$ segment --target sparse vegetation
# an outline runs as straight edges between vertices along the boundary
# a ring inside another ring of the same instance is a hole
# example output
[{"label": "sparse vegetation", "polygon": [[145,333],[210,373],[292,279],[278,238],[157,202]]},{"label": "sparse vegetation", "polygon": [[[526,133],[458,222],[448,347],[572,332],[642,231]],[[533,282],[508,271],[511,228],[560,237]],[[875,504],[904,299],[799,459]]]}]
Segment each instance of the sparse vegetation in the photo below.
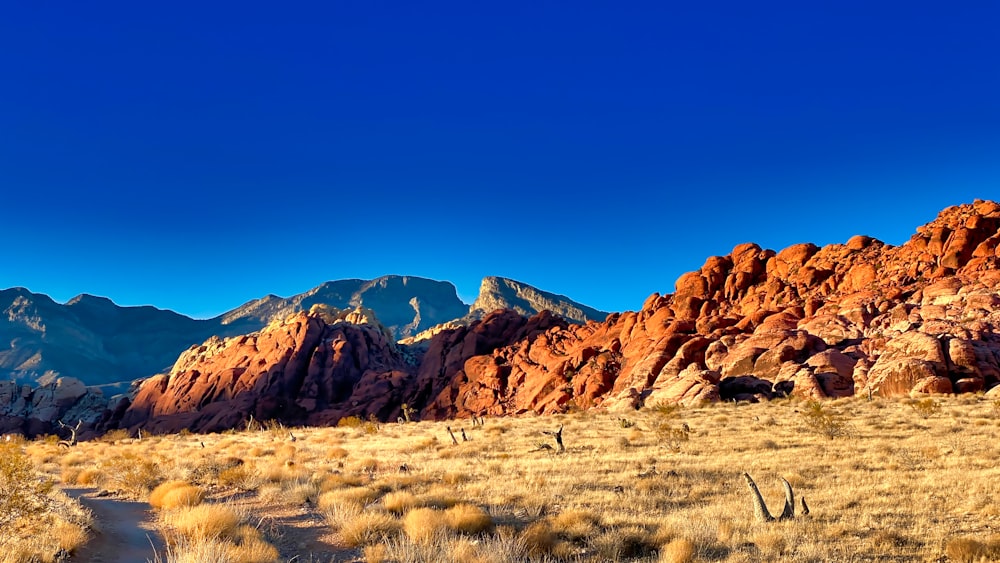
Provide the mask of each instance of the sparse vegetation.
[{"label": "sparse vegetation", "polygon": [[[627,430],[619,413],[593,412],[491,419],[465,429],[469,440],[452,443],[445,428],[462,429],[455,421],[383,424],[376,434],[363,431],[364,420],[328,428],[295,428],[293,444],[288,429],[263,425],[250,431],[85,441],[67,449],[48,439],[19,445],[22,457],[2,455],[0,464],[20,458],[21,482],[39,483],[38,472],[68,484],[86,482],[157,507],[155,520],[169,547],[164,561],[247,561],[330,560],[330,554],[351,561],[551,561],[595,562],[602,561],[974,561],[997,559],[1000,544],[985,525],[1000,515],[1000,474],[991,460],[1000,429],[992,402],[934,397],[939,409],[925,419],[910,400],[869,402],[862,397],[819,404],[792,400],[724,407],[651,408],[629,413]],[[794,487],[797,503],[807,496],[811,514],[790,520],[757,524],[741,473],[752,473],[775,517],[782,511],[782,477]],[[74,528],[43,527],[54,547],[62,536],[68,543],[84,541],[86,526]],[[562,427],[566,450],[559,455],[553,435]],[[942,493],[941,483],[966,483]],[[535,449],[543,439],[550,449]]]}]

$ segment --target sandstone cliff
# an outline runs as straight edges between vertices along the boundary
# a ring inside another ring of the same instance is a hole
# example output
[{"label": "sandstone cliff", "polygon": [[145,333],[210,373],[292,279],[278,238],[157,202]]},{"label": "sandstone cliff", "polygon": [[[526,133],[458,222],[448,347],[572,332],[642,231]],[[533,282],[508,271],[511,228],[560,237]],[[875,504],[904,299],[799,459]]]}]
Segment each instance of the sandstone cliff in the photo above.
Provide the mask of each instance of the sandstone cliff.
[{"label": "sandstone cliff", "polygon": [[439,418],[483,414],[544,413],[594,407],[625,409],[665,402],[762,399],[791,394],[824,399],[860,393],[885,396],[982,391],[1000,388],[1000,204],[978,201],[947,209],[898,248],[864,236],[824,247],[801,243],[777,252],[748,243],[736,246],[728,255],[709,258],[699,270],[680,276],[671,295],[651,294],[639,311],[610,315],[604,321],[573,325],[546,311],[528,319],[510,310],[495,311],[467,327],[450,328],[433,336],[420,356],[406,362],[398,349],[364,325],[331,326],[314,317],[300,314],[284,326],[232,341],[211,342],[193,351],[173,373],[145,382],[124,422],[128,426],[144,425],[163,430],[185,427],[216,429],[232,425],[252,412],[259,418],[275,417],[292,422],[328,423],[347,413],[393,419],[403,401],[419,409],[421,416]]}]

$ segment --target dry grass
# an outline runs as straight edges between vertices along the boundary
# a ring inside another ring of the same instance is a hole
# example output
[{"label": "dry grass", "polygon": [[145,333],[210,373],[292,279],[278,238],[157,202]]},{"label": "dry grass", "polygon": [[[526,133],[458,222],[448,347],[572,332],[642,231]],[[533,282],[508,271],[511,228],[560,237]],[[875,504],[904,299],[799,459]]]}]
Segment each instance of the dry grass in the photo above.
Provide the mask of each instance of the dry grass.
[{"label": "dry grass", "polygon": [[[384,424],[374,433],[359,427],[294,429],[295,444],[288,443],[287,430],[145,437],[141,441],[83,442],[68,452],[42,440],[25,446],[36,469],[68,482],[86,482],[136,498],[168,495],[152,489],[161,482],[178,481],[208,494],[200,507],[164,506],[162,523],[177,556],[182,545],[209,550],[190,538],[218,537],[226,550],[254,542],[239,535],[246,522],[238,506],[252,506],[256,519],[290,509],[310,511],[329,532],[332,551],[351,548],[357,560],[388,561],[633,561],[959,561],[998,558],[998,544],[991,535],[1000,518],[1000,468],[992,461],[1000,433],[1000,407],[974,397],[937,397],[931,402],[850,399],[823,403],[820,408],[795,399],[752,405],[718,404],[692,408],[660,408],[627,413],[590,412],[487,420],[485,426],[472,426],[461,421]],[[782,476],[808,501],[813,514],[785,522],[756,524],[741,473],[753,475],[772,511],[780,511]],[[538,448],[559,425],[564,425],[565,454]],[[453,445],[444,427],[465,428],[469,441]],[[262,545],[293,530],[280,524],[258,538]],[[112,476],[112,471],[142,460],[128,476]],[[223,510],[217,519],[200,516],[193,510]],[[218,521],[222,529],[183,523]],[[286,560],[297,554],[286,548],[279,555]]]}]

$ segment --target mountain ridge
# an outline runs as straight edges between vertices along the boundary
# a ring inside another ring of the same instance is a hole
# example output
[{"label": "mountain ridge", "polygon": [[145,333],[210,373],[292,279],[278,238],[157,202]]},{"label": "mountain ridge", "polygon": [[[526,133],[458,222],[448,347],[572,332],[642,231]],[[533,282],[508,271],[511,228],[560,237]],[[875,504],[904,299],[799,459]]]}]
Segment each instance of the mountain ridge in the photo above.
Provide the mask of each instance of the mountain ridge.
[{"label": "mountain ridge", "polygon": [[[332,280],[301,293],[285,298],[270,294],[208,319],[195,319],[169,309],[161,309],[151,305],[119,306],[111,298],[82,293],[60,304],[47,295],[19,287],[0,290],[0,341],[9,345],[0,350],[0,377],[20,382],[50,381],[61,376],[77,378],[89,385],[125,383],[168,370],[182,351],[213,336],[226,337],[246,334],[262,329],[274,320],[319,305],[330,306],[340,310],[366,308],[374,310],[377,317],[398,340],[469,314],[469,305],[460,300],[453,283],[412,276],[387,275],[369,280],[356,279]],[[567,298],[565,302],[552,304],[567,310],[581,307]]]}]

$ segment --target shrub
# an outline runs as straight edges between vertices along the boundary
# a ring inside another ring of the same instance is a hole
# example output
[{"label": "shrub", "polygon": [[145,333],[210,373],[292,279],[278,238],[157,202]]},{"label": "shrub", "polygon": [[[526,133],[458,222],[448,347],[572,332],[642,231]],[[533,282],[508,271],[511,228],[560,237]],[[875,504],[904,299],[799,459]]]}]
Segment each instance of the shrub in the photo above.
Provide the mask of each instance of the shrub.
[{"label": "shrub", "polygon": [[926,419],[933,415],[938,414],[941,410],[941,404],[932,398],[924,398],[910,403],[910,406],[921,418]]},{"label": "shrub", "polygon": [[387,537],[397,533],[401,525],[396,519],[388,514],[372,511],[364,511],[343,523],[340,529],[340,537],[349,547],[358,547],[372,544],[383,541]]},{"label": "shrub", "polygon": [[161,475],[156,464],[147,458],[133,452],[127,452],[118,456],[103,461],[100,466],[105,476],[104,486],[112,490],[133,498],[143,498],[155,485]]},{"label": "shrub", "polygon": [[448,528],[456,532],[470,534],[474,534],[482,532],[492,527],[493,523],[492,517],[478,506],[462,503],[445,510],[444,515]]},{"label": "shrub", "polygon": [[182,508],[171,513],[167,520],[177,534],[188,540],[197,541],[230,537],[237,533],[241,518],[228,506],[217,504],[203,504],[198,506]]},{"label": "shrub", "polygon": [[443,512],[430,508],[417,508],[408,512],[403,521],[403,529],[406,534],[411,540],[420,542],[428,541],[448,526]]},{"label": "shrub", "polygon": [[148,503],[154,508],[163,508],[163,499],[168,492],[178,488],[190,486],[190,484],[183,480],[173,480],[162,483],[151,491],[149,496]]},{"label": "shrub", "polygon": [[383,505],[386,510],[397,514],[402,514],[413,508],[417,507],[419,504],[417,497],[411,493],[403,491],[387,493],[382,499]]},{"label": "shrub", "polygon": [[348,416],[340,419],[337,424],[338,427],[347,428],[356,428],[361,427],[364,421],[360,417],[356,416]]},{"label": "shrub", "polygon": [[20,519],[42,513],[46,508],[46,498],[52,486],[48,480],[40,480],[35,473],[32,465],[19,444],[12,442],[0,442],[0,529]]},{"label": "shrub", "polygon": [[685,538],[678,538],[673,540],[661,549],[659,560],[660,563],[688,563],[693,560],[695,552],[695,546],[691,541]]},{"label": "shrub", "polygon": [[168,491],[163,497],[161,507],[165,509],[171,509],[181,507],[188,507],[195,506],[201,503],[204,498],[204,492],[198,487],[191,485],[186,485]]},{"label": "shrub", "polygon": [[804,405],[802,413],[805,424],[809,431],[830,439],[848,435],[846,423],[839,414],[823,407],[821,403],[817,401],[809,401]]}]

